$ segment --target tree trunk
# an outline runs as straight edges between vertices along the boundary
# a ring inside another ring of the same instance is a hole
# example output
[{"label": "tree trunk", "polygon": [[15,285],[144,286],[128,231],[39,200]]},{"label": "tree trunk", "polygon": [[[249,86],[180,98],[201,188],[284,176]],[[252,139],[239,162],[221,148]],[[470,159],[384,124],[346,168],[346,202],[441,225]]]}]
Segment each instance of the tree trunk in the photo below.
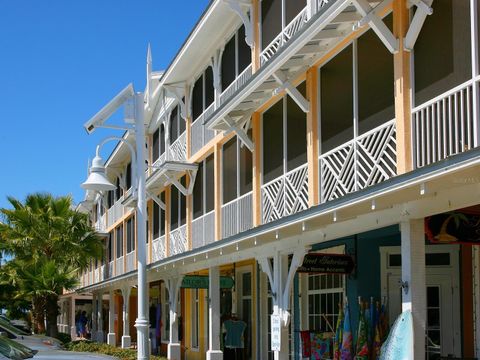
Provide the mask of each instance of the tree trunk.
[{"label": "tree trunk", "polygon": [[39,298],[40,297],[35,297],[32,301],[32,322],[34,333],[38,334],[43,333],[45,333],[45,319],[44,312],[45,310],[44,303],[43,299]]},{"label": "tree trunk", "polygon": [[58,333],[57,322],[57,316],[59,315],[58,306],[58,295],[48,295],[46,299],[45,307],[46,313],[47,335],[51,337],[57,337]]}]

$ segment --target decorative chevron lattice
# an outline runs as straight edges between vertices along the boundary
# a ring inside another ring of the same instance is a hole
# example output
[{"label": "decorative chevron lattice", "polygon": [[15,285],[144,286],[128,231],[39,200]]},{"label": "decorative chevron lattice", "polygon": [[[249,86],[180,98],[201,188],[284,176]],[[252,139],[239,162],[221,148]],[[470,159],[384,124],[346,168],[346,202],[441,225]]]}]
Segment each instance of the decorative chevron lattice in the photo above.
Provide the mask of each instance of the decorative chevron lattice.
[{"label": "decorative chevron lattice", "polygon": [[170,160],[177,161],[184,161],[186,158],[186,132],[183,132],[170,146]]},{"label": "decorative chevron lattice", "polygon": [[307,165],[305,164],[266,184],[262,188],[262,219],[263,223],[267,223],[303,210],[307,209],[308,205],[308,172]]},{"label": "decorative chevron lattice", "polygon": [[170,256],[177,254],[184,253],[187,249],[186,226],[187,225],[184,225],[170,232]]},{"label": "decorative chevron lattice", "polygon": [[152,252],[152,261],[155,262],[161,260],[166,257],[165,256],[165,236],[161,236],[153,241],[152,244],[153,247]]},{"label": "decorative chevron lattice", "polygon": [[366,133],[354,140],[352,140],[325,154],[320,157],[321,183],[321,201],[324,202],[334,200],[354,191],[373,185],[386,180],[392,177],[396,174],[396,139],[395,124],[392,120]]}]

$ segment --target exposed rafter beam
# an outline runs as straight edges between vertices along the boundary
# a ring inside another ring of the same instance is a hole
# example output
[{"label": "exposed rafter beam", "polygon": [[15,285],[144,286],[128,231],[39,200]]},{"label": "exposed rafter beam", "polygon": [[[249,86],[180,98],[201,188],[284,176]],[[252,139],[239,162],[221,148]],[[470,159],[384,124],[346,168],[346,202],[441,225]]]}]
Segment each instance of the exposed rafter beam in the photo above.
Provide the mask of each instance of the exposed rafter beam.
[{"label": "exposed rafter beam", "polygon": [[282,91],[285,90],[290,97],[294,100],[301,109],[306,113],[309,111],[310,106],[309,101],[305,99],[305,98],[288,80],[285,75],[282,71],[277,71],[272,75],[275,79],[281,86],[274,90],[274,95],[276,95]]},{"label": "exposed rafter beam", "polygon": [[385,0],[374,8],[365,0],[353,0],[353,4],[354,4],[357,10],[363,17],[357,25],[359,27],[360,27],[368,23],[372,29],[377,35],[391,53],[397,53],[399,46],[399,42],[390,30],[378,15],[377,12],[380,9],[384,8],[386,2],[390,2],[393,0]]},{"label": "exposed rafter beam", "polygon": [[245,29],[245,41],[252,49],[254,44],[253,39],[253,27],[251,19],[252,8],[251,3],[246,1],[232,0],[224,0],[225,3],[229,5],[229,6],[241,19]]},{"label": "exposed rafter beam", "polygon": [[187,112],[187,107],[183,99],[182,100],[183,96],[182,93],[177,86],[166,85],[164,86],[170,96],[174,97],[177,101],[180,106],[180,114],[183,119],[186,120],[188,115]]},{"label": "exposed rafter beam", "polygon": [[[224,118],[224,122],[229,126],[230,130],[229,132],[233,131],[243,143],[252,153],[254,150],[254,145],[252,141],[249,137],[245,130],[242,126],[248,119],[247,117],[251,117],[251,113],[249,113],[244,116],[241,120],[236,123],[228,114]],[[242,125],[237,125],[237,123],[239,123]]]},{"label": "exposed rafter beam", "polygon": [[405,37],[404,44],[404,50],[408,51],[412,51],[425,20],[427,16],[432,14],[433,10],[431,7],[433,0],[410,0],[409,3],[417,7],[417,10],[414,15],[409,28]]}]

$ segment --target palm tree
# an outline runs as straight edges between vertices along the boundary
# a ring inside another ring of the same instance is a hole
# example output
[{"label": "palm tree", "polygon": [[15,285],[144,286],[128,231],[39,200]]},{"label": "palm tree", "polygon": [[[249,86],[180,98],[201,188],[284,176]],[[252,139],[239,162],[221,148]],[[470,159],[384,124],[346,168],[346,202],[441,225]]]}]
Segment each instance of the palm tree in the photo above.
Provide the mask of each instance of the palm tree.
[{"label": "palm tree", "polygon": [[28,298],[32,303],[33,316],[40,331],[43,318],[46,314],[47,334],[55,337],[57,333],[56,320],[58,313],[57,301],[63,290],[72,290],[76,285],[78,271],[84,270],[92,259],[100,259],[103,254],[103,243],[89,224],[87,216],[74,210],[72,206],[72,200],[70,196],[56,197],[49,194],[35,193],[26,197],[24,203],[12,197],[7,197],[13,209],[0,209],[0,213],[3,217],[4,223],[0,223],[0,238],[3,244],[1,249],[12,256],[12,260],[2,267],[3,279],[16,287],[16,296]]}]

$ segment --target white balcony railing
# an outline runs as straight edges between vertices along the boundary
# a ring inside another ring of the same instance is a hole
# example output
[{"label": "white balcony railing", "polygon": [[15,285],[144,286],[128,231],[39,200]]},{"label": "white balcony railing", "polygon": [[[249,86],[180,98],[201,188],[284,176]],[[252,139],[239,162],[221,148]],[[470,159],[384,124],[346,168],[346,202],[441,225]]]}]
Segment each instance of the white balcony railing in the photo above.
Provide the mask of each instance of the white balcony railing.
[{"label": "white balcony railing", "polygon": [[170,233],[170,243],[169,250],[170,254],[169,255],[171,256],[185,252],[187,248],[186,225],[183,225],[174,230],[173,229]]},{"label": "white balcony railing", "polygon": [[129,272],[134,270],[135,268],[135,251],[131,251],[130,253],[127,253],[126,258],[126,271],[124,272]]},{"label": "white balcony railing", "polygon": [[170,146],[168,150],[169,152],[169,156],[167,160],[176,161],[185,161],[186,159],[186,132],[183,132]]},{"label": "white balcony railing", "polygon": [[246,67],[226,89],[222,91],[221,95],[219,97],[219,106],[223,105],[227,101],[250,79],[252,75],[252,63]]},{"label": "white balcony railing", "polygon": [[320,185],[321,203],[339,198],[347,194],[384,181],[396,175],[396,140],[395,121],[392,120],[320,156]]},{"label": "white balcony railing", "polygon": [[107,214],[107,228],[109,228],[115,224],[123,215],[123,207],[122,202],[124,198],[123,196],[119,198],[121,199],[116,200],[110,209],[108,209]]},{"label": "white balcony railing", "polygon": [[305,164],[265,184],[261,187],[262,203],[262,220],[264,224],[298,212],[308,208],[308,173],[307,164]]},{"label": "white balcony railing", "polygon": [[477,146],[479,119],[478,114],[474,114],[474,106],[473,87],[478,87],[479,78],[468,81],[423,104],[412,109],[412,119],[414,143],[414,157],[415,167],[422,167],[441,160],[455,154],[469,150]]},{"label": "white balcony railing", "polygon": [[202,216],[197,218],[192,221],[192,247],[193,249],[201,247],[215,240],[215,218],[214,211],[210,211],[210,212]]},{"label": "white balcony railing", "polygon": [[94,271],[89,271],[88,274],[88,282],[89,286],[91,284],[93,284],[94,280]]},{"label": "white balcony railing", "polygon": [[222,206],[222,237],[225,238],[235,235],[241,232],[252,228],[253,222],[252,191],[236,199],[233,200]]},{"label": "white balcony railing", "polygon": [[124,272],[124,261],[123,256],[120,257],[115,260],[116,269],[115,273],[115,277],[116,276],[122,275]]},{"label": "white balcony railing", "polygon": [[99,232],[105,232],[106,230],[106,223],[107,215],[105,212],[104,214],[100,216],[97,220],[94,225],[96,231]]},{"label": "white balcony railing", "polygon": [[191,126],[191,154],[193,155],[198,151],[212,139],[215,135],[215,131],[207,129],[203,124],[206,119],[208,119],[215,109],[215,103],[213,102],[194,122]]},{"label": "white balcony railing", "polygon": [[152,262],[155,262],[164,259],[166,254],[165,241],[165,235],[153,240],[152,245]]},{"label": "white balcony railing", "polygon": [[108,278],[112,278],[114,275],[114,262],[112,261],[110,261],[108,265],[108,272],[107,276]]}]

